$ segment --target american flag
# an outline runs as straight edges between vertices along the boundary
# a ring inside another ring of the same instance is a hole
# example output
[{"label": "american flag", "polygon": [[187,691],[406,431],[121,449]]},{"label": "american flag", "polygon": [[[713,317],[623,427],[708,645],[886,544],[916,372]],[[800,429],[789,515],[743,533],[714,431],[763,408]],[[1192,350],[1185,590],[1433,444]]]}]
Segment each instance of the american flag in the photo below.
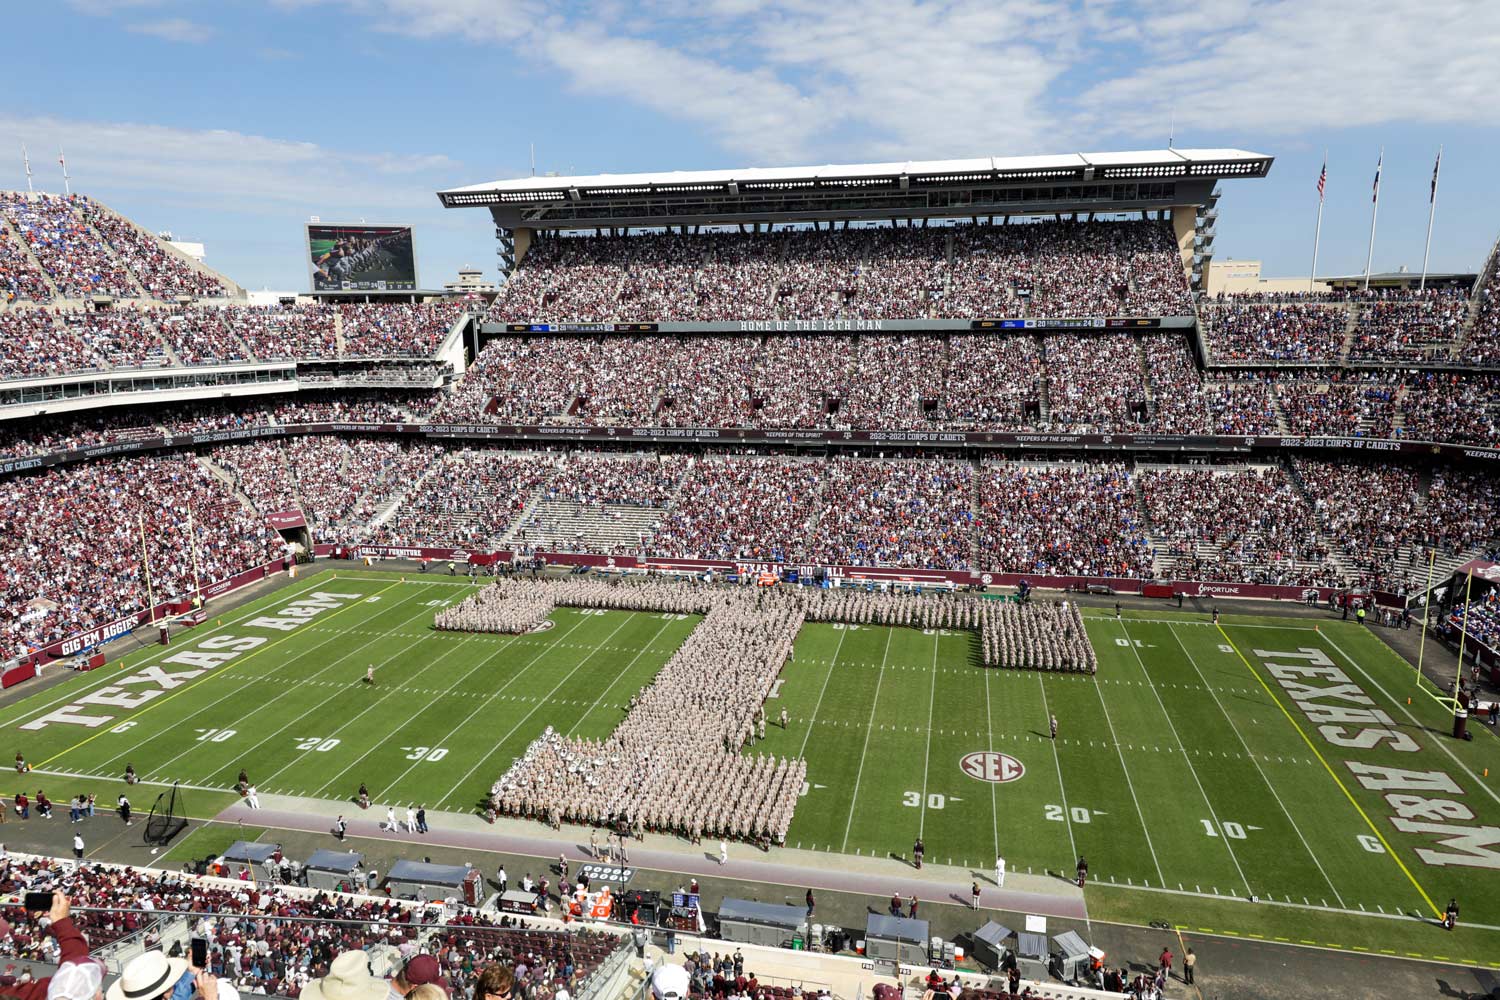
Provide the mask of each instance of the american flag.
[{"label": "american flag", "polygon": [[1317,182],[1317,190],[1321,201],[1323,199],[1326,185],[1327,173],[1326,158]]},{"label": "american flag", "polygon": [[1377,162],[1377,168],[1374,179],[1372,201],[1378,202],[1379,189],[1380,179],[1383,162],[1383,151]]}]

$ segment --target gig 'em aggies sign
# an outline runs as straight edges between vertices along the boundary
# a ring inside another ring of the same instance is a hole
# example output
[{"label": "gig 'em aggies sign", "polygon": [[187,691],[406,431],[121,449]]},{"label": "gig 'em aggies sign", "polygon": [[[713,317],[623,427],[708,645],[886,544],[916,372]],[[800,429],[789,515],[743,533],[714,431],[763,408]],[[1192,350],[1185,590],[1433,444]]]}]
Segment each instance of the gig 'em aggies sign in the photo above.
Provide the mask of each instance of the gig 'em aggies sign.
[{"label": "gig 'em aggies sign", "polygon": [[366,594],[316,591],[269,613],[244,622],[228,633],[219,633],[204,639],[188,649],[164,658],[159,665],[147,666],[78,698],[70,703],[19,727],[28,730],[40,730],[52,725],[74,725],[92,729],[113,721],[121,713],[101,714],[99,708],[134,710],[198,677],[270,642],[280,633],[289,632],[318,616],[364,598]]}]

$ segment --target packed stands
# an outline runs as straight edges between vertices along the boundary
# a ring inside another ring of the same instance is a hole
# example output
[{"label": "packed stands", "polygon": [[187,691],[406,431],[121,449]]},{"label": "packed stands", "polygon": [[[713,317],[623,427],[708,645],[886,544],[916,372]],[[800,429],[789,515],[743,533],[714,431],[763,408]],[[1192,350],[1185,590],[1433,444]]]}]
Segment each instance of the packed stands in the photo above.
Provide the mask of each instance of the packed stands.
[{"label": "packed stands", "polygon": [[533,243],[492,307],[489,318],[499,321],[728,321],[746,319],[892,319],[929,317],[1192,315],[1192,306],[1182,263],[1169,223],[1157,221],[1019,223],[1005,226],[800,228],[757,233],[657,234],[552,237]]},{"label": "packed stands", "polygon": [[53,296],[44,274],[35,264],[21,241],[12,234],[3,214],[0,214],[0,305],[8,305],[17,301],[27,301],[39,304],[50,302]]},{"label": "packed stands", "polygon": [[224,297],[230,291],[222,281],[207,272],[198,270],[177,258],[161,239],[144,231],[131,222],[92,200],[79,196],[75,202],[77,215],[101,235],[114,255],[124,263],[148,297],[160,300],[178,297]]},{"label": "packed stands", "polygon": [[108,243],[78,210],[89,204],[82,196],[32,195],[0,192],[0,209],[29,248],[62,296],[75,299],[95,295],[132,297],[140,294],[126,267],[114,253]]},{"label": "packed stands", "polygon": [[820,468],[821,489],[816,518],[794,552],[796,561],[828,565],[880,565],[959,569],[973,565],[970,537],[974,501],[972,468],[968,463],[925,460],[886,462],[831,457]]},{"label": "packed stands", "polygon": [[1478,291],[1478,312],[1473,329],[1467,339],[1457,351],[1457,361],[1471,365],[1494,365],[1500,362],[1500,288],[1496,287],[1500,280],[1492,272],[1486,285]]},{"label": "packed stands", "polygon": [[1318,532],[1317,517],[1307,500],[1279,467],[1232,469],[1184,466],[1138,472],[1151,533],[1158,543],[1157,567],[1165,576],[1182,580],[1236,581],[1296,586],[1335,585],[1340,579],[1338,568],[1328,561],[1329,549]]},{"label": "packed stands", "polygon": [[1500,376],[1475,374],[1466,376],[1445,372],[1415,372],[1404,375],[1405,393],[1397,400],[1404,424],[1395,430],[1400,437],[1421,441],[1438,441],[1494,447],[1500,444]]},{"label": "packed stands", "polygon": [[1146,404],[1143,362],[1138,342],[1134,339],[1103,335],[1055,334],[1044,338],[1044,353],[1047,365],[1051,424],[1055,429],[1075,432],[1120,431],[1138,423],[1146,417]]},{"label": "packed stands", "polygon": [[[191,457],[176,452],[75,464],[0,481],[0,554],[10,569],[0,594],[0,624],[6,656],[110,621],[147,604],[147,588],[141,560],[143,544],[147,553],[152,587],[157,600],[191,593],[195,577],[205,582],[221,579],[281,556],[281,540],[238,503],[222,483]],[[197,542],[189,533],[189,511]]]},{"label": "packed stands", "polygon": [[1433,289],[1422,292],[1387,293],[1380,299],[1368,302],[1357,309],[1354,335],[1348,357],[1352,361],[1410,361],[1428,358],[1443,360],[1461,332],[1469,311],[1469,297],[1460,289]]},{"label": "packed stands", "polygon": [[429,303],[355,304],[339,306],[345,344],[344,357],[426,357],[433,353],[456,319],[470,308],[464,300],[448,299]]},{"label": "packed stands", "polygon": [[645,543],[646,551],[655,556],[686,558],[725,559],[741,558],[759,561],[790,561],[808,534],[822,482],[821,467],[815,462],[776,458],[727,457],[697,460],[683,479],[677,500],[664,517],[658,531]]},{"label": "packed stands", "polygon": [[1299,362],[1304,363],[1335,363],[1339,358],[1350,320],[1349,308],[1341,304],[1294,301],[1263,303],[1237,296],[1229,299],[1206,300],[1199,305],[1199,314],[1209,355],[1215,363]]},{"label": "packed stands", "polygon": [[369,540],[389,544],[427,544],[473,548],[481,551],[496,548],[539,488],[548,481],[550,466],[547,456],[538,454],[510,455],[493,451],[447,450],[419,488],[409,492],[390,520],[369,534]]},{"label": "packed stands", "polygon": [[238,489],[247,495],[262,514],[296,509],[302,511],[312,526],[314,542],[342,542],[358,537],[382,506],[419,479],[422,473],[439,457],[439,448],[424,442],[406,443],[384,439],[345,439],[327,434],[222,446],[208,452],[206,458],[230,473]]},{"label": "packed stands", "polygon": [[1014,572],[1027,574],[1150,577],[1152,568],[1152,550],[1138,510],[1130,471],[1121,463],[1100,462],[1042,466],[1023,463],[1002,463],[982,467],[979,479],[975,567],[988,572]]},{"label": "packed stands", "polygon": [[1500,483],[1494,476],[1453,465],[1434,472],[1428,493],[1425,515],[1418,523],[1423,541],[1446,552],[1459,553],[1477,546],[1492,549],[1500,535]]},{"label": "packed stands", "polygon": [[1361,463],[1319,460],[1297,456],[1292,459],[1293,472],[1311,500],[1322,532],[1339,548],[1344,563],[1355,573],[1348,583],[1397,592],[1410,585],[1412,572],[1425,562],[1418,542],[1426,491],[1417,469],[1399,464]]},{"label": "packed stands", "polygon": [[1042,358],[1037,338],[1025,335],[1003,336],[980,334],[954,334],[949,340],[942,394],[933,419],[942,426],[957,429],[990,430],[1009,430],[1040,424],[1044,372]]},{"label": "packed stands", "polygon": [[1274,433],[1277,429],[1276,411],[1271,384],[1255,373],[1207,375],[1198,370],[1187,342],[1180,334],[1153,334],[1141,338],[1153,401],[1150,429],[1164,433],[1226,435]]},{"label": "packed stands", "polygon": [[1373,371],[1335,371],[1323,378],[1290,379],[1278,382],[1276,392],[1290,433],[1313,436],[1355,436],[1387,438],[1394,434],[1400,376],[1396,373]]}]

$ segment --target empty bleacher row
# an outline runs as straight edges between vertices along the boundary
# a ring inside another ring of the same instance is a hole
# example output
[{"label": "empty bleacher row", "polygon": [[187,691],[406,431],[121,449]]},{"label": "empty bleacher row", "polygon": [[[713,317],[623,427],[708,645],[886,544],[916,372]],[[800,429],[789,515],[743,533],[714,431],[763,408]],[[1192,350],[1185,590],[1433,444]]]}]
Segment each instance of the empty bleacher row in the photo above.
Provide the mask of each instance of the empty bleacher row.
[{"label": "empty bleacher row", "polygon": [[0,646],[10,656],[145,607],[149,590],[140,558],[144,540],[155,599],[186,598],[195,587],[281,558],[285,546],[264,515],[290,509],[303,510],[315,541],[463,547],[470,550],[563,551],[802,564],[912,567],[1053,575],[1192,579],[1296,585],[1370,585],[1400,592],[1419,583],[1431,545],[1446,563],[1489,550],[1500,535],[1500,484],[1467,467],[1331,462],[1302,458],[1283,464],[1134,466],[1116,462],[836,458],[705,454],[477,450],[460,445],[321,435],[102,459],[13,476],[0,482],[0,552],[12,568],[0,593]]},{"label": "empty bleacher row", "polygon": [[490,319],[506,322],[569,321],[716,322],[755,319],[887,319],[1049,316],[1192,315],[1192,302],[1180,253],[1169,222],[1140,220],[1112,222],[1042,222],[932,227],[797,228],[762,232],[673,233],[550,237],[533,243],[490,310]]},{"label": "empty bleacher row", "polygon": [[430,356],[468,306],[457,299],[418,304],[303,305],[260,307],[243,305],[139,306],[59,309],[15,308],[0,312],[0,379],[30,378],[119,369],[157,368],[246,362],[362,358],[420,358]]}]

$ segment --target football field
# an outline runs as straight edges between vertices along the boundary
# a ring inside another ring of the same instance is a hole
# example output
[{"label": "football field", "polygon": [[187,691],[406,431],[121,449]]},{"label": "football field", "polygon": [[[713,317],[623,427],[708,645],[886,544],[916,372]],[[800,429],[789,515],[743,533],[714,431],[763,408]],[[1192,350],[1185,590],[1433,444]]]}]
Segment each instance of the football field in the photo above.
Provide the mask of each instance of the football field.
[{"label": "football field", "polygon": [[[1448,715],[1406,664],[1364,627],[1332,620],[1225,617],[1222,625],[1164,609],[1123,618],[1089,611],[1088,632],[1101,662],[1096,676],[981,669],[973,633],[809,623],[767,704],[769,735],[746,752],[807,757],[808,779],[787,846],[820,852],[906,857],[921,836],[928,860],[992,874],[997,855],[1015,872],[1070,874],[1080,854],[1090,861],[1090,907],[1117,888],[1132,902],[1117,914],[1214,912],[1227,928],[1254,911],[1300,918],[1433,916],[1456,895],[1466,924],[1500,929],[1500,742],[1481,724],[1472,743],[1452,740]],[[464,579],[338,570],[301,579],[243,607],[211,614],[208,624],[4,707],[0,724],[38,772],[26,780],[58,801],[119,777],[129,762],[144,780],[221,793],[244,767],[260,792],[348,801],[364,781],[376,803],[472,813],[494,781],[544,728],[604,739],[624,716],[630,696],[650,680],[698,623],[692,616],[558,609],[546,629],[520,637],[434,632],[433,614],[472,590]]]}]

